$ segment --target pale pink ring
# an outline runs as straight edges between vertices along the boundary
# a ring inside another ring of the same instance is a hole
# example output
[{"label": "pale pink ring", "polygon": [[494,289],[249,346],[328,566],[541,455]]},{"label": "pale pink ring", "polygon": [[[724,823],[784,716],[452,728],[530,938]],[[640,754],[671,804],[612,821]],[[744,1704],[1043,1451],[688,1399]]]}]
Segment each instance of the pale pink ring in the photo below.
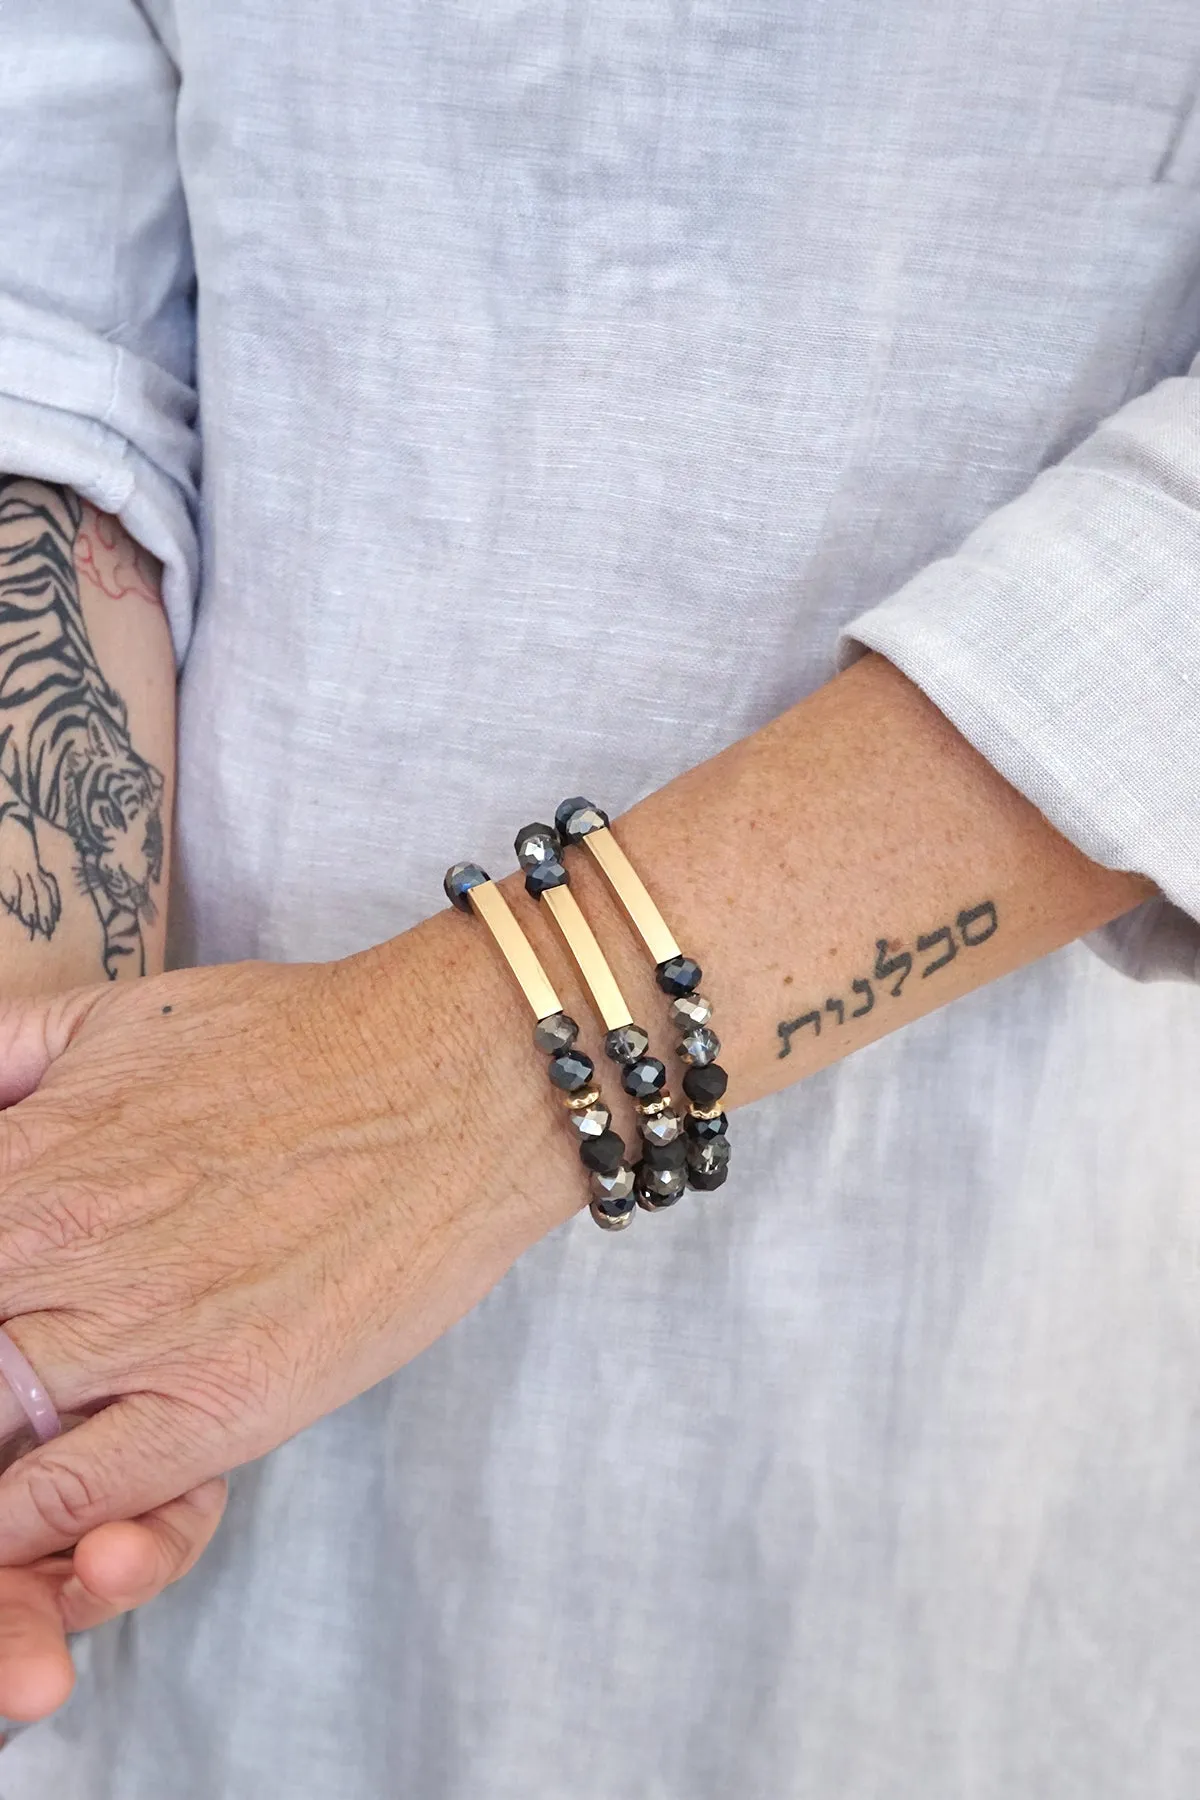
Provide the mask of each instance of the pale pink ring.
[{"label": "pale pink ring", "polygon": [[6,1331],[0,1328],[0,1373],[24,1411],[38,1439],[44,1443],[61,1434],[62,1426],[58,1413],[48,1392],[30,1363]]}]

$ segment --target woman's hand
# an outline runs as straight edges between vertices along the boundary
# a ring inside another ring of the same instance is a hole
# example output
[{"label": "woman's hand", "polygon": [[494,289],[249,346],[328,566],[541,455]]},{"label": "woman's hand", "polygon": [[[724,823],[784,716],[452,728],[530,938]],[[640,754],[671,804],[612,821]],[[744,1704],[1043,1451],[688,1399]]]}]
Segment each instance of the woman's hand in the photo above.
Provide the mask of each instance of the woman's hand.
[{"label": "woman's hand", "polygon": [[[0,1208],[0,1314],[63,1412],[101,1411],[0,1476],[0,1563],[26,1561],[75,1543],[103,1522],[135,1518],[266,1450],[398,1367],[473,1305],[527,1244],[586,1198],[586,1186],[525,1029],[478,1027],[505,980],[465,920],[446,914],[378,953],[329,966],[244,965],[179,973],[125,987],[89,990],[0,1012]],[[448,926],[452,968],[429,956],[429,935],[445,940]],[[459,1041],[467,991],[473,990],[472,1049]],[[0,1392],[0,1434],[19,1422],[9,1395]],[[530,1194],[529,1171],[543,1174],[543,1193]],[[490,1071],[479,1043],[497,1040]]]},{"label": "woman's hand", "polygon": [[83,1537],[71,1555],[48,1557],[31,1566],[0,1570],[0,1713],[16,1721],[34,1721],[57,1709],[68,1697],[75,1678],[66,1636],[97,1626],[149,1601],[188,1572],[213,1538],[225,1508],[226,1482],[218,1478],[134,1522],[104,1524]]}]

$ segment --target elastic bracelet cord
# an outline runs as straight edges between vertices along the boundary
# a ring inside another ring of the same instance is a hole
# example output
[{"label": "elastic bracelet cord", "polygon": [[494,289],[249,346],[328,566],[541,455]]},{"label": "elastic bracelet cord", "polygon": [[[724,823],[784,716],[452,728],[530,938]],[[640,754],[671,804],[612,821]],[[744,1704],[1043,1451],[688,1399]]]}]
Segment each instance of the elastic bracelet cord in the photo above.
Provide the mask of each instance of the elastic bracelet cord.
[{"label": "elastic bracelet cord", "polygon": [[612,833],[607,814],[584,797],[565,799],[555,814],[555,834],[562,845],[584,845],[597,863],[655,964],[657,984],[671,1000],[671,1017],[680,1034],[676,1053],[687,1066],[681,1083],[690,1105],[683,1127],[687,1138],[687,1181],[692,1188],[709,1192],[723,1185],[731,1159],[727,1117],[722,1104],[729,1080],[726,1072],[716,1060],[722,1046],[711,1026],[712,1006],[699,990],[703,975],[699,964],[682,953],[652,897]]},{"label": "elastic bracelet cord", "polygon": [[637,1204],[647,1211],[660,1211],[677,1203],[687,1186],[687,1145],[682,1122],[667,1090],[667,1071],[663,1062],[651,1055],[647,1031],[636,1023],[589,924],[572,894],[556,830],[537,822],[518,833],[514,848],[526,876],[526,890],[551,913],[606,1029],[605,1053],[621,1067],[622,1086],[635,1105],[642,1143],[634,1190]]},{"label": "elastic bracelet cord", "polygon": [[517,981],[535,1017],[534,1042],[549,1057],[548,1072],[552,1084],[560,1091],[569,1121],[579,1140],[580,1160],[591,1175],[591,1214],[606,1231],[627,1227],[635,1212],[635,1172],[628,1162],[623,1139],[612,1128],[611,1115],[594,1080],[595,1064],[576,1044],[579,1027],[566,1013],[540,962],[503,895],[484,870],[473,863],[457,863],[448,870],[443,883],[447,897],[458,910],[474,914],[483,921]]}]

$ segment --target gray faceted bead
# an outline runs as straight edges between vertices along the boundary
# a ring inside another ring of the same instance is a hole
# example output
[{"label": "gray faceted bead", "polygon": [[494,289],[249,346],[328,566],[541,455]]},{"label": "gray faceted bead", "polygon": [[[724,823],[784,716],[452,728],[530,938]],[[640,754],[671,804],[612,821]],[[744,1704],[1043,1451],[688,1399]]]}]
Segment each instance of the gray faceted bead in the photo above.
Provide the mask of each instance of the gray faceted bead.
[{"label": "gray faceted bead", "polygon": [[698,1067],[710,1065],[720,1053],[721,1044],[715,1033],[708,1026],[700,1026],[686,1033],[679,1043],[678,1050],[679,1055],[690,1064]]},{"label": "gray faceted bead", "polygon": [[670,1010],[674,1024],[681,1033],[685,1033],[691,1029],[709,1024],[712,1016],[712,1007],[707,998],[698,994],[688,994],[677,997],[672,1003]]},{"label": "gray faceted bead", "polygon": [[613,1060],[621,1064],[628,1064],[644,1056],[649,1048],[649,1035],[642,1027],[632,1023],[622,1027],[615,1028],[607,1033],[605,1041],[605,1053]]},{"label": "gray faceted bead", "polygon": [[447,898],[459,911],[470,912],[469,893],[471,889],[488,882],[490,878],[482,868],[470,862],[459,862],[446,871],[443,884]]},{"label": "gray faceted bead", "polygon": [[570,1048],[577,1039],[579,1028],[576,1022],[561,1011],[539,1019],[534,1029],[534,1040],[537,1047],[547,1054]]},{"label": "gray faceted bead", "polygon": [[662,1146],[674,1142],[679,1138],[683,1123],[678,1115],[669,1110],[655,1115],[645,1116],[639,1120],[641,1135],[646,1143]]},{"label": "gray faceted bead", "polygon": [[607,827],[609,823],[608,816],[584,796],[575,796],[561,803],[556,811],[555,820],[556,827],[564,843],[577,843],[590,832]]},{"label": "gray faceted bead", "polygon": [[538,821],[522,828],[514,840],[514,847],[520,866],[528,871],[539,863],[559,859],[561,845],[557,833],[552,827]]},{"label": "gray faceted bead", "polygon": [[727,1137],[719,1137],[702,1143],[689,1145],[688,1165],[697,1175],[708,1176],[727,1169],[731,1154],[731,1146]]},{"label": "gray faceted bead", "polygon": [[624,1163],[613,1173],[592,1172],[590,1183],[594,1200],[604,1206],[613,1205],[620,1206],[633,1196],[635,1181],[634,1169]]},{"label": "gray faceted bead", "polygon": [[569,885],[569,877],[564,865],[556,858],[551,858],[535,863],[526,870],[525,879],[526,890],[532,898],[539,899],[547,889]]},{"label": "gray faceted bead", "polygon": [[683,1168],[668,1168],[658,1169],[648,1168],[643,1164],[639,1170],[636,1190],[638,1202],[649,1210],[657,1210],[675,1203],[683,1194],[687,1185],[687,1171]]},{"label": "gray faceted bead", "polygon": [[601,1102],[588,1108],[568,1113],[568,1119],[580,1138],[588,1139],[600,1137],[611,1125],[612,1116],[610,1110]]},{"label": "gray faceted bead", "polygon": [[548,1073],[553,1084],[568,1094],[586,1087],[591,1081],[595,1066],[587,1055],[575,1049],[556,1051],[548,1063]]}]

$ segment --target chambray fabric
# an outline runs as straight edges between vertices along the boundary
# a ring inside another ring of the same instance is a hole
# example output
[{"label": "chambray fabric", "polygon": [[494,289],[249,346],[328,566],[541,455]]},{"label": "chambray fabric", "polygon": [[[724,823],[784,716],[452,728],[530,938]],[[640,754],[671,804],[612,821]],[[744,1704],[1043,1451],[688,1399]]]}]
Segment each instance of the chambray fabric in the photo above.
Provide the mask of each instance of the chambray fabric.
[{"label": "chambray fabric", "polygon": [[1165,897],[1102,935],[961,1002],[740,1117],[731,1187],[610,1242],[582,1218],[536,1247],[482,1306],[412,1366],[236,1478],[228,1524],[196,1573],[147,1610],[82,1642],[76,1698],[0,1753],[2,1800],[1193,1800],[1200,1789],[1200,1179],[1195,1151],[1200,1035],[1195,987],[1122,975],[1195,974],[1200,906],[1200,400],[1200,16],[1187,0],[227,0],[16,0],[0,17],[0,466],[75,482],[161,554],[182,669],[179,959],[332,957],[386,937],[430,911],[445,864],[466,853],[506,867],[514,824],[579,789],[618,810],[809,692],[864,643],[882,648],[1088,854],[1154,875]]}]

